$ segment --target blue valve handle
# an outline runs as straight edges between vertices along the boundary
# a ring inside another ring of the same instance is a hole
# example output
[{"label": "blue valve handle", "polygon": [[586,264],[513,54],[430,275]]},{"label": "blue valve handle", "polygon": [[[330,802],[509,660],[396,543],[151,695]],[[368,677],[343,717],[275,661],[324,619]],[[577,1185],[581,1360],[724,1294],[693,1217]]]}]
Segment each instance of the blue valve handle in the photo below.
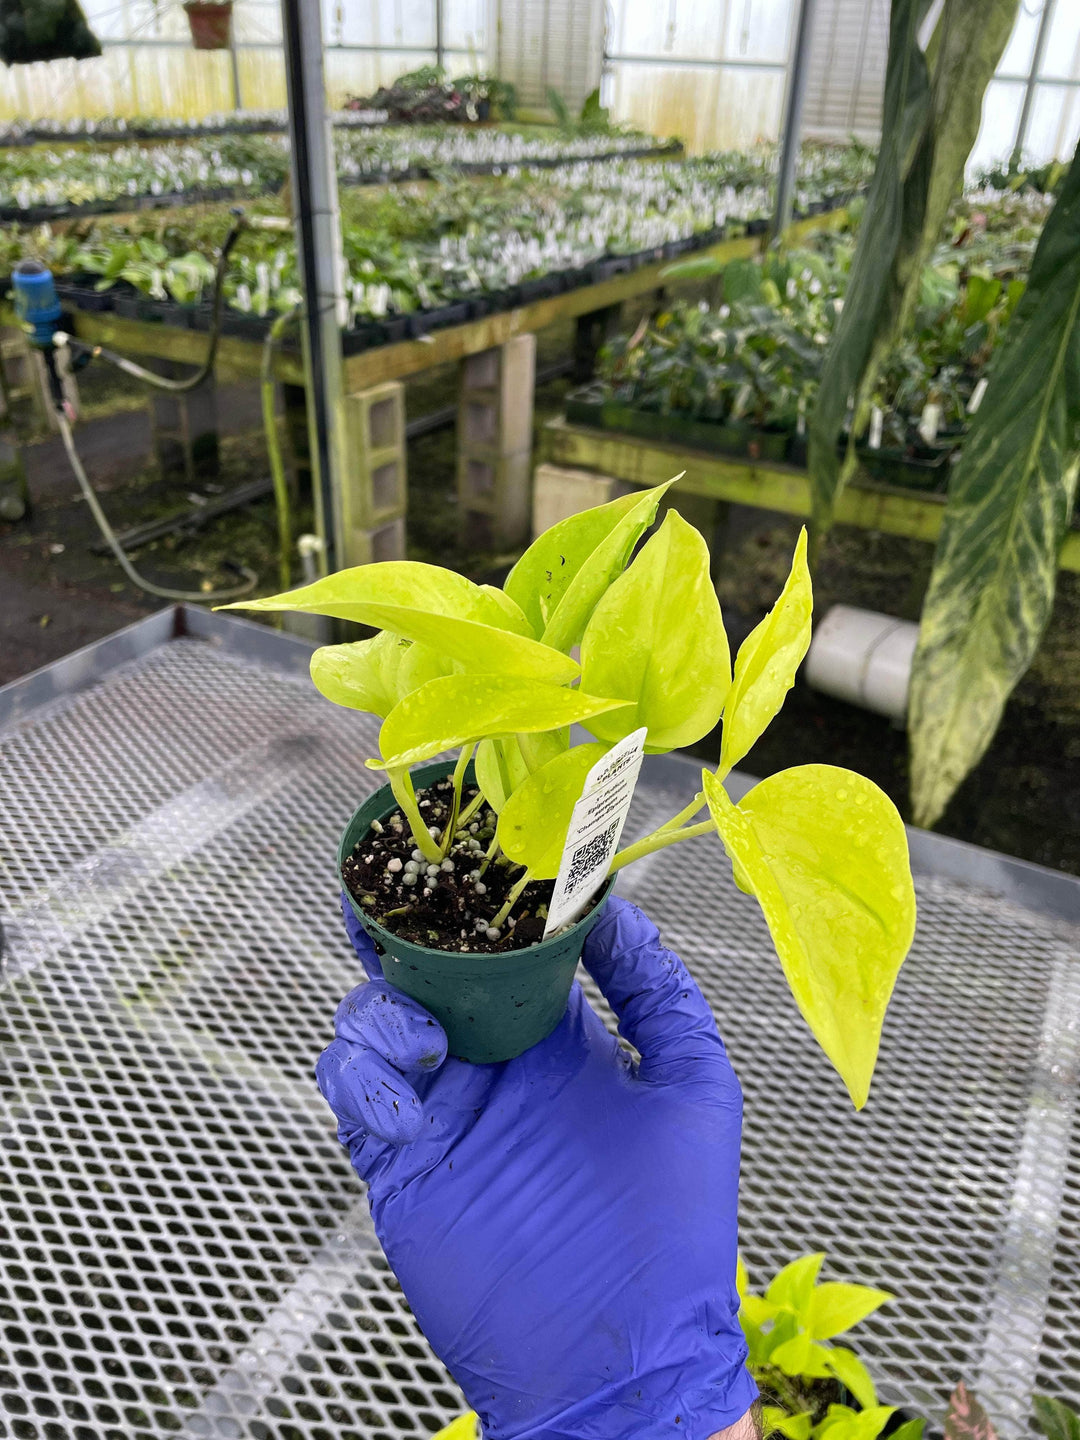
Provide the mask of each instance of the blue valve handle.
[{"label": "blue valve handle", "polygon": [[445,1034],[428,1012],[385,982],[372,945],[346,904],[345,925],[371,980],[351,992],[336,1011],[336,1037],[318,1061],[317,1077],[359,1178],[367,1182],[375,1229],[421,1328],[481,1418],[484,1440],[704,1440],[744,1416],[758,1393],[748,1372],[735,1283],[741,1094],[708,1005],[692,977],[641,910],[614,896],[585,945],[584,962],[618,1018],[620,1032],[641,1054],[636,1063],[608,1032],[576,984],[564,1020],[548,1038],[508,1063],[476,1066],[447,1056]]},{"label": "blue valve handle", "polygon": [[56,291],[53,274],[37,260],[23,260],[14,267],[11,278],[16,313],[21,323],[28,331],[32,343],[42,348],[50,348],[61,317],[61,307]]}]

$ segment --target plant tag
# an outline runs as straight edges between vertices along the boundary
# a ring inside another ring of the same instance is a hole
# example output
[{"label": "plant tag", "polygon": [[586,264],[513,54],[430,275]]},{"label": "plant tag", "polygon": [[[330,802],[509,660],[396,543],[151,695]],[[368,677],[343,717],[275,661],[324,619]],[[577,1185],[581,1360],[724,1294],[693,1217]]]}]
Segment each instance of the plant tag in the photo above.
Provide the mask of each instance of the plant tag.
[{"label": "plant tag", "polygon": [[876,405],[872,407],[868,441],[869,447],[874,450],[880,449],[883,429],[883,411]]},{"label": "plant tag", "polygon": [[941,419],[941,406],[935,402],[927,402],[922,412],[918,427],[918,432],[926,445],[932,445],[936,440]]},{"label": "plant tag", "polygon": [[577,919],[591,898],[606,880],[630,806],[642,761],[647,731],[643,726],[617,743],[587,774],[581,797],[574,808],[545,926],[544,938]]},{"label": "plant tag", "polygon": [[988,382],[987,377],[980,378],[973,390],[967,406],[968,414],[975,414],[981,404],[987,388]]}]

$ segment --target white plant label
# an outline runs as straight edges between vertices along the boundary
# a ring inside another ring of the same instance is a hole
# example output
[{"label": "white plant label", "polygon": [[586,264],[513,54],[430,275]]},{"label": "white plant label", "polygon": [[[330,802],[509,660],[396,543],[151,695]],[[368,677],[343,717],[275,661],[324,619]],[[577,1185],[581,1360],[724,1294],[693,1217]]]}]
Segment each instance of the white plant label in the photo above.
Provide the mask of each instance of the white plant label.
[{"label": "white plant label", "polygon": [[647,730],[643,727],[622,739],[593,766],[586,777],[581,796],[574,808],[544,931],[544,939],[578,918],[591,898],[606,880],[630,807],[641,766]]},{"label": "white plant label", "polygon": [[972,392],[967,408],[969,414],[975,414],[981,404],[987,388],[988,382],[987,377],[981,377],[977,383]]},{"label": "white plant label", "polygon": [[869,434],[869,448],[875,450],[880,449],[883,429],[883,413],[879,406],[872,406]]},{"label": "white plant label", "polygon": [[918,432],[926,445],[932,445],[936,440],[942,416],[941,405],[935,402],[928,402],[924,407],[918,427]]}]

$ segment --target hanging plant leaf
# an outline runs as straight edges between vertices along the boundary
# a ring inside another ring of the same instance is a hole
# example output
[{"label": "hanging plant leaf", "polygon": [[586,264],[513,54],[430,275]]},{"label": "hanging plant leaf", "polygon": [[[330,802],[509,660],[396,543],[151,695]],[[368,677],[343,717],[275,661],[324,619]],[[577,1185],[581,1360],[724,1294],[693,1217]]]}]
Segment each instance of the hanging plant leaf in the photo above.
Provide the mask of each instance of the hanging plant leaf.
[{"label": "hanging plant leaf", "polygon": [[961,189],[964,166],[980,127],[983,96],[1014,26],[1020,0],[947,0],[927,51],[919,45],[919,31],[929,8],[929,0],[892,0],[882,140],[841,317],[827,355],[810,429],[809,469],[815,534],[828,529],[837,495],[857,466],[852,444],[842,465],[836,449],[852,396],[855,400],[854,434],[883,363],[909,325],[920,291],[924,266],[938,240],[949,209]]},{"label": "hanging plant leaf", "polygon": [[991,369],[988,386],[955,469],[923,614],[913,668],[909,719],[912,753],[912,799],[916,824],[933,825],[961,782],[989,747],[1010,693],[1031,662],[1051,613],[1059,553],[1075,500],[1080,462],[1080,160],[1074,159],[1061,196],[1050,216],[1034,257],[1029,282]]}]

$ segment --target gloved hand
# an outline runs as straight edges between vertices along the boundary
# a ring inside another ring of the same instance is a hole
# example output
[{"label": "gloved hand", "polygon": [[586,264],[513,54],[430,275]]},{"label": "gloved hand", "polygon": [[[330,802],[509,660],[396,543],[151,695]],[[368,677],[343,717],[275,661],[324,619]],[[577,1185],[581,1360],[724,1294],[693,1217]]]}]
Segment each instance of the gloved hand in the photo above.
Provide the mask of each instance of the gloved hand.
[{"label": "gloved hand", "polygon": [[634,1065],[574,985],[567,1014],[552,1035],[512,1061],[481,1066],[446,1057],[446,1037],[434,1018],[382,978],[377,955],[347,904],[343,907],[351,939],[373,980],[347,995],[336,1013],[336,1037],[317,1063],[318,1084],[339,1120],[338,1133],[368,1191],[377,1236],[424,1333],[480,1416],[485,1440],[704,1440],[746,1414],[758,1392],[747,1370],[735,1282],[741,1094],[706,1000],[680,960],[662,946],[657,930],[638,908],[614,896],[586,942],[584,960],[642,1059]]}]

